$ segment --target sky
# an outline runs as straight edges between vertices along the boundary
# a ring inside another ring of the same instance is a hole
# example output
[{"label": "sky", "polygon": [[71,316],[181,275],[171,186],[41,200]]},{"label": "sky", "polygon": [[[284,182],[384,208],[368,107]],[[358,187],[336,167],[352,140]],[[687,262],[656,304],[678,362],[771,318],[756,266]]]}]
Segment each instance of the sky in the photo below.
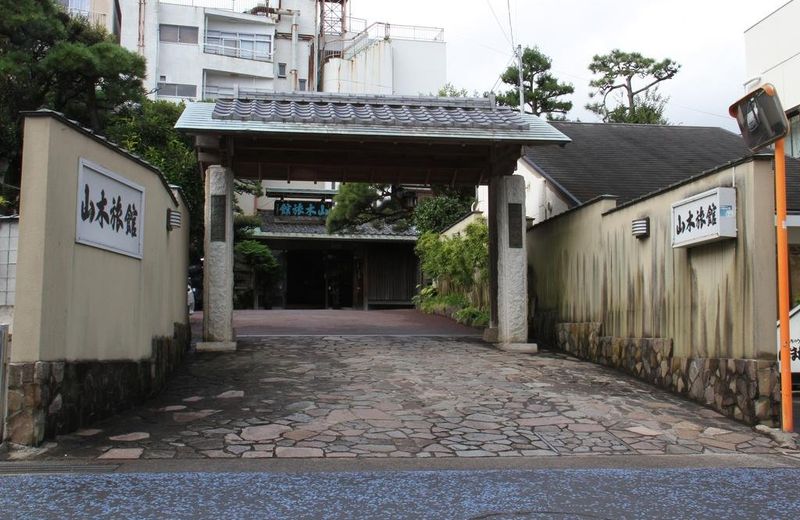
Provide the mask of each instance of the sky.
[{"label": "sky", "polygon": [[[536,46],[552,59],[552,71],[559,80],[573,84],[575,92],[569,99],[574,103],[568,119],[590,122],[600,119],[583,107],[588,101],[590,73],[588,66],[595,54],[604,54],[616,48],[630,52],[635,51],[658,60],[669,58],[681,64],[681,71],[672,79],[661,84],[660,92],[670,97],[665,114],[671,124],[718,126],[738,132],[735,121],[727,115],[727,107],[744,94],[745,70],[744,31],[788,1],[785,0],[531,0],[350,0],[351,16],[399,24],[443,27],[447,46],[447,79],[457,87],[482,93],[495,87],[495,92],[508,88],[496,80],[512,59],[512,41],[523,46]],[[509,28],[509,6],[512,24]]]}]

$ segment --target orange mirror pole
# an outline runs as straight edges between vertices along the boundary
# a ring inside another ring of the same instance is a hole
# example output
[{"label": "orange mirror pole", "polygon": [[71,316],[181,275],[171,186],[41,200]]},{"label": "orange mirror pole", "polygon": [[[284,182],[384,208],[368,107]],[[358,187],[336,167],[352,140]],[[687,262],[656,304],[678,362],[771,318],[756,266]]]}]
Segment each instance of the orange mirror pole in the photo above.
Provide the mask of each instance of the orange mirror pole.
[{"label": "orange mirror pole", "polygon": [[782,426],[783,432],[793,432],[793,419],[791,381],[789,301],[788,234],[786,224],[786,184],[784,139],[782,138],[775,142],[775,173],[776,225],[778,256],[778,271],[780,338],[780,367]]}]

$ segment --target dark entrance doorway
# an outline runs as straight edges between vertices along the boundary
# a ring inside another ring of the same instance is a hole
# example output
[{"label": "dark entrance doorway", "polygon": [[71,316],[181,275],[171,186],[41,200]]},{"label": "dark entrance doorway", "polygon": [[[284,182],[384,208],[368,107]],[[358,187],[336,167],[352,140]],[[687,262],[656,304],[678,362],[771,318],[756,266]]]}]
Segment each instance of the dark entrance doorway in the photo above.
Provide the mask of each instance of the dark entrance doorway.
[{"label": "dark entrance doorway", "polygon": [[325,308],[326,291],[324,275],[324,257],[321,251],[297,250],[287,251],[287,308]]},{"label": "dark entrance doorway", "polygon": [[286,308],[328,309],[349,308],[353,307],[354,269],[354,256],[351,250],[340,251],[304,249],[286,251]]},{"label": "dark entrance doorway", "polygon": [[327,294],[326,307],[336,309],[353,307],[353,267],[354,259],[351,251],[331,251],[326,253],[325,258],[325,275]]}]

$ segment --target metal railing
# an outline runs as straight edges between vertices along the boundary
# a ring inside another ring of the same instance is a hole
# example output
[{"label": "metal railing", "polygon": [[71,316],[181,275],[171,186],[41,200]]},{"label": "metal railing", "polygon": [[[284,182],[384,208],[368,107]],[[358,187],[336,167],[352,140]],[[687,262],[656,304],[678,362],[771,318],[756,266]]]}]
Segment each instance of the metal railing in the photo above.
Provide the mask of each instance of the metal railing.
[{"label": "metal railing", "polygon": [[203,99],[212,101],[221,98],[233,98],[235,95],[235,91],[233,87],[226,87],[214,85],[206,85],[203,94]]},{"label": "metal railing", "polygon": [[239,12],[246,12],[258,6],[277,7],[277,0],[157,0],[161,3],[188,6],[192,7],[205,8]]},{"label": "metal railing", "polygon": [[64,7],[65,11],[73,18],[82,18],[88,21],[90,24],[95,25],[105,26],[106,22],[107,14],[102,12],[91,11],[74,8]]},{"label": "metal railing", "polygon": [[261,99],[266,97],[270,94],[274,94],[274,90],[264,88],[248,87],[230,87],[214,85],[207,85],[204,90],[202,99],[212,101],[221,98],[257,99]]},{"label": "metal railing", "polygon": [[400,40],[439,42],[444,42],[444,29],[435,27],[403,25],[398,25],[381,22],[377,22],[372,24],[352,38],[350,42],[345,43],[341,56],[345,59],[350,59],[376,41],[393,39]]},{"label": "metal railing", "polygon": [[272,53],[268,52],[262,52],[250,49],[244,49],[237,47],[227,46],[205,42],[204,45],[204,52],[208,54],[213,54],[244,59],[259,61],[272,61]]}]

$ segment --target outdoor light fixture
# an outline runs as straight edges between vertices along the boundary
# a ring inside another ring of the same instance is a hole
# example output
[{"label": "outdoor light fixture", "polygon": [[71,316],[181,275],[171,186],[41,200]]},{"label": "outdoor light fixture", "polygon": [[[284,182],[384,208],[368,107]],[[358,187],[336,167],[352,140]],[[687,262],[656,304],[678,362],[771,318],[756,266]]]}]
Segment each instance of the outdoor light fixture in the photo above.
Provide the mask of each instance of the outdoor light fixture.
[{"label": "outdoor light fixture", "polygon": [[182,216],[180,212],[169,209],[167,209],[167,230],[170,231],[174,229],[180,229],[182,224]]},{"label": "outdoor light fixture", "polygon": [[632,233],[637,239],[641,239],[648,238],[650,234],[650,217],[646,217],[641,219],[636,219],[632,221]]}]

